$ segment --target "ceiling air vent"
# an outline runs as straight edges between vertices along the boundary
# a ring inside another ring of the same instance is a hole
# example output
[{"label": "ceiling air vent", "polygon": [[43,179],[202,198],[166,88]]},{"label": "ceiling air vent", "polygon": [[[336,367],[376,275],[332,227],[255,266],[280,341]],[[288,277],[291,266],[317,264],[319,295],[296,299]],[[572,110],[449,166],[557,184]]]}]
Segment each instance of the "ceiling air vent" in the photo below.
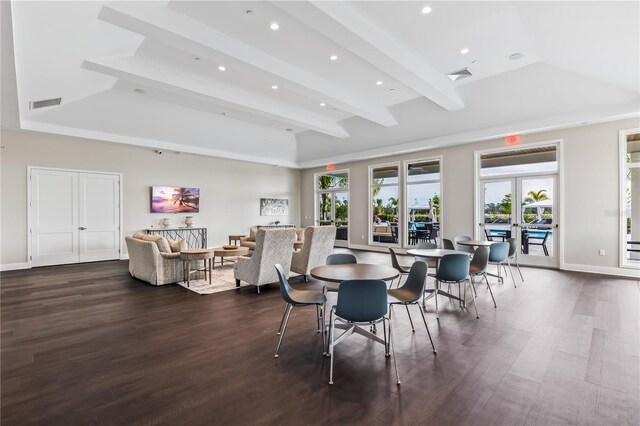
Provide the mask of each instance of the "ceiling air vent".
[{"label": "ceiling air vent", "polygon": [[447,75],[451,80],[456,81],[472,76],[471,72],[466,68],[462,69],[448,74]]},{"label": "ceiling air vent", "polygon": [[47,107],[60,105],[61,103],[62,98],[55,98],[51,99],[36,101],[32,101],[28,104],[30,109],[35,109]]}]

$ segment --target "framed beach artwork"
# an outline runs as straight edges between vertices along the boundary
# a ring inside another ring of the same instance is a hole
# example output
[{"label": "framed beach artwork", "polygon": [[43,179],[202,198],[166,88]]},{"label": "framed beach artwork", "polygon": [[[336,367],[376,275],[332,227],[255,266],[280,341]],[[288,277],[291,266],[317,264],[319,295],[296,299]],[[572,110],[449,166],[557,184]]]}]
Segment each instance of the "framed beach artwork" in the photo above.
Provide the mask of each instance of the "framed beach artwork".
[{"label": "framed beach artwork", "polygon": [[289,206],[288,199],[268,198],[260,198],[260,216],[280,216],[289,214]]},{"label": "framed beach artwork", "polygon": [[199,213],[200,188],[175,187],[163,186],[153,186],[151,197],[151,213]]}]

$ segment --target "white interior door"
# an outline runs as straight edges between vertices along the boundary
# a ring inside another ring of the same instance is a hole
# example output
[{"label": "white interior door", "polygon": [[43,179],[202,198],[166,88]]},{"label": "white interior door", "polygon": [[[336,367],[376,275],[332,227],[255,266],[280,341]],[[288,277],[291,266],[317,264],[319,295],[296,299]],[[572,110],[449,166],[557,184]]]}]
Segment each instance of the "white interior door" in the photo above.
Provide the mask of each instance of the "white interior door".
[{"label": "white interior door", "polygon": [[85,262],[118,259],[120,248],[119,176],[109,174],[79,173],[79,262]]},{"label": "white interior door", "polygon": [[113,174],[90,173],[58,170],[33,169],[30,176],[31,182],[31,266],[41,266],[118,259],[120,255],[120,176]]},{"label": "white interior door", "polygon": [[31,221],[31,246],[32,266],[40,266],[78,262],[79,257],[78,236],[78,173],[72,172],[35,169],[31,173],[31,206],[32,210]]}]

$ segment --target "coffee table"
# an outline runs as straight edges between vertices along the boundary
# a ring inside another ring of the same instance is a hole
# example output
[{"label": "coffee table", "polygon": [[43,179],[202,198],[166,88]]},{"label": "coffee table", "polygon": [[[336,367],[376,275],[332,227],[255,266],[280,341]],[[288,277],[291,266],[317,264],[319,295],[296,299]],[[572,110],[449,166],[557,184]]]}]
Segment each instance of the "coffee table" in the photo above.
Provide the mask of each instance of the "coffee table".
[{"label": "coffee table", "polygon": [[[180,251],[180,258],[183,263],[183,277],[186,278],[187,288],[190,284],[190,276],[192,272],[204,271],[204,278],[207,279],[207,269],[209,273],[209,284],[211,284],[211,273],[214,255],[214,250],[210,249],[185,249]],[[204,268],[202,270],[198,269],[191,271],[191,261],[199,261],[202,260],[204,264]]]},{"label": "coffee table", "polygon": [[233,249],[227,249],[223,247],[218,247],[211,249],[214,253],[213,260],[213,269],[215,269],[215,257],[220,257],[221,266],[223,266],[225,257],[233,257],[244,256],[248,255],[250,251],[248,247],[237,246],[237,248]]}]

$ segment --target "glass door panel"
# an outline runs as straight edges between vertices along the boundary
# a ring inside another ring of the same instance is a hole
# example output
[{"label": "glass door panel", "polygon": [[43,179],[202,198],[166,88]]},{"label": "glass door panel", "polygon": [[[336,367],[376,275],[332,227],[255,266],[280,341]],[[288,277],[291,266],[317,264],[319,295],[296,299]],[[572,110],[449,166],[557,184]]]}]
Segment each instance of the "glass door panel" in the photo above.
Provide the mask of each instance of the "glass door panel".
[{"label": "glass door panel", "polygon": [[518,198],[518,222],[520,230],[519,234],[521,251],[519,258],[524,263],[546,266],[557,266],[556,254],[557,250],[558,230],[556,226],[556,176],[540,176],[538,177],[523,177],[517,179],[519,197]]},{"label": "glass door panel", "polygon": [[495,241],[504,241],[513,236],[513,210],[512,205],[514,186],[514,179],[505,179],[503,180],[485,180],[481,181],[483,188],[481,205],[483,222],[479,223],[479,238]]},{"label": "glass door panel", "polygon": [[332,213],[333,207],[332,192],[324,192],[318,194],[318,209],[317,224],[322,226],[323,225],[331,225],[333,222]]},{"label": "glass door panel", "polygon": [[333,214],[333,218],[336,228],[337,228],[335,246],[348,247],[348,224],[349,220],[348,215],[349,210],[348,199],[348,192],[333,192],[333,204],[334,208]]}]

